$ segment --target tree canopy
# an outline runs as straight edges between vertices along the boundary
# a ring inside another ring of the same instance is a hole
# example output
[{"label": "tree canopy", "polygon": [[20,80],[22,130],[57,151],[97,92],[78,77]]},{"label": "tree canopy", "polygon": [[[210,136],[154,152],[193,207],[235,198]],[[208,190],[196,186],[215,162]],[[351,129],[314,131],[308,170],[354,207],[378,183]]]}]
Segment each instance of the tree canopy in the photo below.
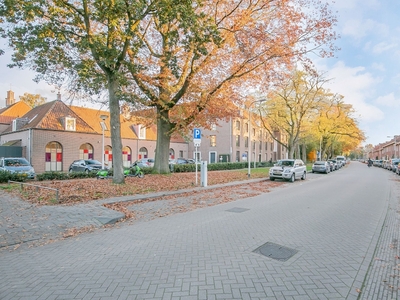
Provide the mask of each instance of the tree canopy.
[{"label": "tree canopy", "polygon": [[40,94],[36,94],[24,93],[24,95],[19,97],[21,101],[22,101],[28,104],[32,108],[43,104],[46,102],[46,98],[41,96]]},{"label": "tree canopy", "polygon": [[191,127],[198,125],[207,126],[222,118],[234,115],[237,109],[231,103],[241,104],[250,89],[266,92],[272,83],[296,62],[311,63],[309,54],[314,53],[322,57],[330,57],[336,49],[333,43],[337,36],[333,30],[337,21],[327,2],[316,0],[211,0],[207,1],[181,0],[115,0],[111,1],[91,0],[71,1],[67,0],[49,1],[4,0],[0,5],[0,16],[2,27],[14,52],[11,66],[29,67],[37,72],[37,79],[56,84],[67,81],[69,89],[95,95],[107,90],[110,111],[111,136],[113,151],[114,182],[123,184],[122,145],[120,130],[120,101],[126,101],[135,109],[152,108],[147,112],[152,112],[157,124],[157,141],[155,163],[155,171],[163,173],[169,172],[168,158],[171,134],[187,134]]},{"label": "tree canopy", "polygon": [[[264,127],[276,141],[287,149],[289,157],[293,159],[296,149],[302,144],[313,143],[319,151],[321,149],[321,159],[325,156],[331,157],[336,153],[340,154],[356,147],[365,139],[364,133],[358,128],[357,122],[354,117],[354,111],[351,105],[344,103],[343,96],[333,93],[323,87],[328,80],[318,73],[313,72],[309,73],[302,71],[296,71],[275,90],[271,92],[269,96],[261,107],[261,113]],[[287,137],[285,139],[278,138],[277,132]]]},{"label": "tree canopy", "polygon": [[168,172],[167,166],[170,137],[175,131],[183,135],[196,126],[207,127],[221,119],[237,114],[237,105],[241,105],[250,89],[256,89],[265,93],[272,83],[297,61],[309,63],[307,54],[316,51],[322,56],[331,56],[335,48],[332,43],[336,37],[333,28],[336,20],[329,10],[329,5],[315,1],[246,1],[214,0],[204,2],[197,10],[201,16],[210,16],[201,22],[211,24],[203,39],[187,39],[187,33],[174,19],[165,24],[159,15],[152,15],[145,19],[140,30],[144,47],[140,48],[137,55],[130,55],[131,63],[138,68],[130,71],[135,84],[129,87],[135,97],[131,100],[134,105],[142,104],[139,109],[146,107],[155,108],[147,112],[153,112],[157,121],[157,143],[155,169],[160,172]]}]

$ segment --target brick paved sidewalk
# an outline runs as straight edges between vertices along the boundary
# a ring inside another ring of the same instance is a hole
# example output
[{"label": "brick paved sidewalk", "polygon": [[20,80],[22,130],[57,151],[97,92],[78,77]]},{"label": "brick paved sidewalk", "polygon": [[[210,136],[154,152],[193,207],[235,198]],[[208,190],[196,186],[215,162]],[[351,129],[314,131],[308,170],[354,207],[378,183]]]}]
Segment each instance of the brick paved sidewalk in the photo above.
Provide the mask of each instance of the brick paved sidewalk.
[{"label": "brick paved sidewalk", "polygon": [[69,231],[83,230],[87,231],[91,229],[103,227],[104,223],[119,219],[123,217],[122,213],[107,209],[100,205],[86,204],[82,204],[74,206],[43,206],[30,204],[0,190],[0,250],[8,249],[9,250],[17,248],[23,245],[31,247],[45,244],[55,240],[61,239],[70,234]]},{"label": "brick paved sidewalk", "polygon": [[[296,193],[296,187],[307,186],[309,192],[313,185],[308,182],[314,180],[311,174],[306,182],[284,183],[285,193],[279,193],[280,199],[270,201],[267,193],[253,197],[257,192],[264,193],[261,181],[250,185],[219,187],[220,193],[207,188],[200,194],[193,190],[187,194],[175,195],[170,200],[166,194],[161,200],[162,194],[154,195],[153,201],[132,197],[108,199],[79,206],[58,206],[50,207],[34,206],[0,193],[0,240],[15,246],[22,245],[15,253],[0,253],[4,270],[11,270],[0,282],[0,296],[23,299],[24,295],[49,295],[67,298],[72,293],[94,298],[100,295],[113,299],[116,294],[122,299],[138,299],[152,296],[156,299],[214,299],[221,297],[263,299],[268,295],[273,299],[354,299],[388,300],[399,298],[399,202],[400,188],[398,180],[390,185],[389,211],[379,201],[379,193],[367,202],[355,197],[342,208],[340,198],[291,201]],[[42,249],[18,250],[35,242],[47,242],[72,226],[93,226],[99,229],[107,218],[106,212],[118,213],[103,207],[99,204],[118,202],[122,200],[126,201],[126,208],[136,214],[134,226],[123,226],[119,229],[96,233],[50,245]],[[253,251],[265,241],[273,241],[300,251],[289,262],[280,262],[261,257]],[[165,218],[160,217],[212,205],[218,202],[227,204]],[[29,285],[21,283],[18,274],[33,273],[23,280]],[[243,195],[246,199],[229,204],[231,195],[235,199]],[[338,176],[354,176],[349,172]],[[33,236],[41,238],[37,240],[28,240]],[[373,186],[366,188],[373,194]],[[318,184],[328,182],[321,179]]]},{"label": "brick paved sidewalk", "polygon": [[[46,206],[30,204],[15,197],[3,191],[0,191],[0,250],[10,250],[25,246],[31,247],[41,245],[78,234],[82,232],[92,231],[114,223],[124,218],[124,213],[102,206],[105,204],[138,202],[144,210],[138,210],[130,222],[142,220],[143,221],[181,212],[188,211],[202,207],[235,200],[240,198],[253,196],[268,191],[271,187],[279,186],[285,183],[273,183],[264,179],[255,179],[244,182],[233,182],[228,184],[194,188],[187,190],[155,193],[146,195],[126,196],[88,202],[83,204]],[[151,203],[151,208],[144,203]],[[208,199],[205,203],[200,199]]]},{"label": "brick paved sidewalk", "polygon": [[395,184],[392,185],[393,189],[391,193],[391,199],[386,217],[373,258],[369,267],[368,272],[362,287],[359,299],[367,300],[371,299],[400,299],[400,180],[394,177]]}]

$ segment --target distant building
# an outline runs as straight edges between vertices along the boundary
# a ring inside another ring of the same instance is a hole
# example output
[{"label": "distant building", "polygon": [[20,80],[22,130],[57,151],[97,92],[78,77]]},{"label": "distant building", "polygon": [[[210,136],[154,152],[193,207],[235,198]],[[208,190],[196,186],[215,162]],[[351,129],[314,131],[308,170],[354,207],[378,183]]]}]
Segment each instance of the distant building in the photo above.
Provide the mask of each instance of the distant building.
[{"label": "distant building", "polygon": [[386,160],[394,158],[399,158],[400,156],[400,135],[395,135],[391,140],[386,142],[380,143],[374,147],[370,153],[368,154],[369,158],[376,160]]},{"label": "distant building", "polygon": [[[247,162],[249,157],[249,152],[251,155],[251,162],[274,161],[281,159],[287,158],[288,154],[286,149],[277,143],[257,119],[256,114],[251,118],[251,126],[249,126],[249,115],[247,110],[239,110],[238,117],[231,118],[227,121],[222,120],[212,128],[207,130],[201,128],[202,136],[200,146],[196,148],[192,140],[189,144],[189,153],[191,153],[191,158],[195,158],[206,161],[209,163],[222,162]],[[274,132],[276,139],[283,140],[279,132]]]}]

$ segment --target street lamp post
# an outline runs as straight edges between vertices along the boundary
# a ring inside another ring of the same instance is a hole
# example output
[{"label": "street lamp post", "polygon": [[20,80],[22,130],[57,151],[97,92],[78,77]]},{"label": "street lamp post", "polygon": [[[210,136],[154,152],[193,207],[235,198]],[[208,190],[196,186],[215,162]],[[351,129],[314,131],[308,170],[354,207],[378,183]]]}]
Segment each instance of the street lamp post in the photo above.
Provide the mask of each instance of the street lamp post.
[{"label": "street lamp post", "polygon": [[250,178],[251,174],[251,153],[252,149],[251,136],[251,110],[250,110],[252,105],[258,102],[265,102],[266,100],[267,99],[262,99],[260,100],[256,100],[250,103],[249,108],[248,106],[249,122],[249,142],[248,149],[249,147],[248,156],[248,178]]},{"label": "street lamp post", "polygon": [[102,120],[101,124],[102,130],[102,169],[104,169],[104,150],[105,144],[104,146],[105,129],[106,129],[105,120],[109,117],[106,115],[100,115],[100,119]]}]

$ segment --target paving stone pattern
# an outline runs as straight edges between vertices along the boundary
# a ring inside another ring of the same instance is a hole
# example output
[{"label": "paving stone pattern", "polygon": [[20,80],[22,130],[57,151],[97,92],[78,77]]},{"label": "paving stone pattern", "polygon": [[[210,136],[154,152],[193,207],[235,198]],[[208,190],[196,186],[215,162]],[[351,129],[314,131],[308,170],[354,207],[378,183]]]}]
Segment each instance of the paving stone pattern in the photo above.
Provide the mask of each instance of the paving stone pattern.
[{"label": "paving stone pattern", "polygon": [[[13,251],[5,248],[0,253],[0,299],[245,299],[396,299],[398,286],[397,267],[399,218],[398,213],[399,199],[398,178],[380,169],[365,170],[365,165],[351,163],[346,169],[329,174],[338,188],[336,193],[327,193],[320,197],[314,197],[313,191],[316,184],[325,191],[332,189],[332,183],[321,175],[310,174],[306,181],[299,181],[257,196],[158,218],[145,218],[130,224],[126,223],[37,247],[20,247]],[[98,219],[107,212],[92,206],[79,206],[70,214],[71,207],[60,207],[50,212],[54,207],[42,207],[24,224],[17,223],[18,219],[3,220],[12,210],[13,203],[19,203],[21,216],[33,210],[14,199],[5,202],[1,195],[2,238],[18,240],[24,231],[18,229],[12,239],[7,236],[12,233],[10,222],[28,231],[30,222],[38,220],[49,228],[79,222],[100,227]],[[286,261],[271,259],[253,251],[268,241],[298,251]],[[140,207],[141,211],[162,209],[157,205],[171,205],[167,202],[154,201]],[[186,196],[172,200],[183,206]],[[353,194],[354,190],[361,191],[369,197]],[[129,206],[133,212],[138,211],[138,204]],[[33,232],[31,236],[42,236],[42,232]]]},{"label": "paving stone pattern", "polygon": [[397,178],[394,180],[398,182],[393,187],[391,202],[389,203],[389,207],[378,245],[367,274],[361,296],[362,299],[400,299],[400,243],[399,245],[400,235],[400,183]]}]

